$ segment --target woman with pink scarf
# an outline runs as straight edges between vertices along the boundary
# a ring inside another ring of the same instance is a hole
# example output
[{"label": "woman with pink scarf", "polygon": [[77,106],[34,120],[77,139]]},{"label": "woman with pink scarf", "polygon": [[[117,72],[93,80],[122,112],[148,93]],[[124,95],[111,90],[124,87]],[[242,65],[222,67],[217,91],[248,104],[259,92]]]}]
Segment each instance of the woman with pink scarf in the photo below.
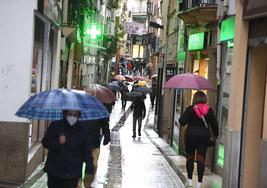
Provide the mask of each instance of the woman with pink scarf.
[{"label": "woman with pink scarf", "polygon": [[194,167],[195,151],[197,151],[196,161],[197,163],[198,181],[195,188],[201,188],[205,167],[205,158],[208,146],[208,143],[211,136],[209,128],[211,128],[213,133],[216,138],[218,137],[218,124],[212,108],[207,105],[207,98],[204,92],[199,91],[194,94],[193,100],[193,104],[187,108],[181,116],[179,120],[180,125],[184,126],[188,124],[185,134],[185,142],[187,158],[186,162],[186,166],[188,178],[185,187],[192,187],[192,178]]}]

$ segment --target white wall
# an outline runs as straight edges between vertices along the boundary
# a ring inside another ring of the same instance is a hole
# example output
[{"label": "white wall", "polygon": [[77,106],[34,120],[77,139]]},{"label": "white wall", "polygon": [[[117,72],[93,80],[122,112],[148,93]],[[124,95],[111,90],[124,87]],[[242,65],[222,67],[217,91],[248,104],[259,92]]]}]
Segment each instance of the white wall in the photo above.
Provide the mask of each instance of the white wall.
[{"label": "white wall", "polygon": [[127,4],[128,10],[136,13],[137,12],[146,12],[146,5],[147,1],[145,0],[128,0]]},{"label": "white wall", "polygon": [[18,121],[21,122],[26,121],[26,119],[18,118],[14,115],[16,111],[30,95],[31,77],[32,55],[33,48],[34,28],[33,26],[34,22],[34,14],[33,10],[37,7],[37,0],[0,0],[0,71],[0,121],[10,121],[14,122]]}]

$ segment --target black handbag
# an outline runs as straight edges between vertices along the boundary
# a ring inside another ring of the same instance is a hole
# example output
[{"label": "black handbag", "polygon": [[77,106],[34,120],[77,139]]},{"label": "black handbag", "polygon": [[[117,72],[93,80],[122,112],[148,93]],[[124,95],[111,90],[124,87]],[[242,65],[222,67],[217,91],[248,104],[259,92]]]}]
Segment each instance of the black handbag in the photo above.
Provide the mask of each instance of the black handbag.
[{"label": "black handbag", "polygon": [[205,118],[196,105],[194,106],[196,110],[197,109],[201,115],[201,118],[204,123],[206,128],[208,128],[210,133],[210,137],[207,144],[209,148],[210,147],[215,146],[216,142],[216,137],[215,137],[211,128],[208,124]]}]

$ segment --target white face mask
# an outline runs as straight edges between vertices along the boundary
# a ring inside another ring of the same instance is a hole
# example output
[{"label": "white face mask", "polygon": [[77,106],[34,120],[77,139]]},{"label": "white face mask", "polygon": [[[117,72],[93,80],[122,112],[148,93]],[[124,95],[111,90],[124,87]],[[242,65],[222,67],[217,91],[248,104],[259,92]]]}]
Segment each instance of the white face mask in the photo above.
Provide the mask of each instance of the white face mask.
[{"label": "white face mask", "polygon": [[75,116],[67,116],[66,118],[69,124],[72,126],[78,121],[78,118]]}]

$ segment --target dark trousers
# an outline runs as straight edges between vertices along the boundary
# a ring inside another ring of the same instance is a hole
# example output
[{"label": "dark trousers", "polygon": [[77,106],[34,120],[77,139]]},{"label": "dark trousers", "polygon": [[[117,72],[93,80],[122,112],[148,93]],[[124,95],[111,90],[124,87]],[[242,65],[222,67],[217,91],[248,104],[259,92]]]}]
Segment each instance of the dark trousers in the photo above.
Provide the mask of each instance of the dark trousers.
[{"label": "dark trousers", "polygon": [[137,117],[133,116],[133,134],[135,137],[136,133],[136,124],[138,121],[138,133],[142,132],[141,131],[142,121],[142,117]]},{"label": "dark trousers", "polygon": [[191,179],[192,179],[194,169],[195,153],[196,151],[197,153],[196,158],[197,166],[198,178],[198,182],[202,182],[203,177],[205,168],[205,160],[206,154],[208,147],[207,143],[209,139],[204,137],[204,138],[193,136],[190,137],[186,136],[185,141],[186,150],[187,156],[186,166],[188,178]]},{"label": "dark trousers", "polygon": [[78,180],[78,178],[74,179],[64,179],[49,175],[48,176],[48,183],[47,181],[48,188],[77,188]]},{"label": "dark trousers", "polygon": [[126,105],[126,103],[127,101],[123,99],[121,99],[122,104],[122,108],[125,109]]},{"label": "dark trousers", "polygon": [[150,94],[150,98],[152,109],[154,106],[155,96],[151,95]]}]

